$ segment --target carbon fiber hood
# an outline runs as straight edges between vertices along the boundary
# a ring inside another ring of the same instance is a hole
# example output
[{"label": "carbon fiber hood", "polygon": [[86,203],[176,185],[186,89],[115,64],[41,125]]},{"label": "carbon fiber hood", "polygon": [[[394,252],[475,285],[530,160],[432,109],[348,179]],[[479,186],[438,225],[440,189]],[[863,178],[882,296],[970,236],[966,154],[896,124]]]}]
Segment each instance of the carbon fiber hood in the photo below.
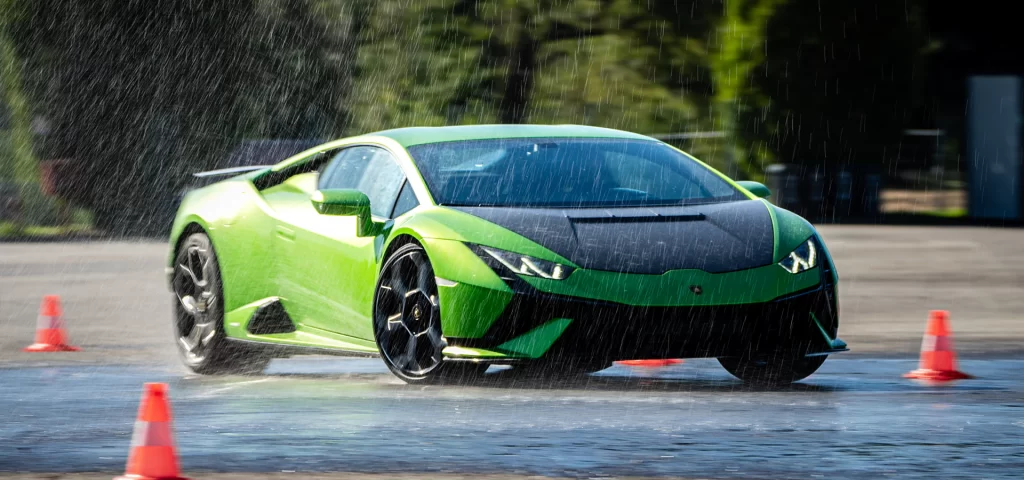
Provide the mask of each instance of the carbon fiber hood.
[{"label": "carbon fiber hood", "polygon": [[450,207],[499,225],[523,236],[568,259],[582,268],[637,274],[661,274],[669,270],[696,269],[717,273],[746,269],[770,264],[773,260],[774,244],[773,222],[765,205],[757,200],[733,202],[695,206],[594,209],[524,208],[513,207]]}]

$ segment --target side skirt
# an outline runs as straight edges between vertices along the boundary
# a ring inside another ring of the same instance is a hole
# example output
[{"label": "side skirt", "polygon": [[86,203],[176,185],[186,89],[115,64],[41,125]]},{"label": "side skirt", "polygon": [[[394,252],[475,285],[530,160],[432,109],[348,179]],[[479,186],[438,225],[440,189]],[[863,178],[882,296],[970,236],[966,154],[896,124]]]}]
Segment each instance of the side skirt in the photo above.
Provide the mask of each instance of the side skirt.
[{"label": "side skirt", "polygon": [[378,355],[378,349],[373,341],[343,335],[305,325],[290,316],[278,297],[269,297],[244,305],[225,314],[224,329],[228,340],[263,346],[284,356],[296,354],[363,355],[374,356]]},{"label": "side skirt", "polygon": [[289,357],[295,355],[322,355],[363,358],[379,358],[379,353],[354,350],[346,350],[330,348],[296,345],[281,344],[249,340],[227,337],[228,342],[244,345],[248,348],[260,350],[274,357]]}]

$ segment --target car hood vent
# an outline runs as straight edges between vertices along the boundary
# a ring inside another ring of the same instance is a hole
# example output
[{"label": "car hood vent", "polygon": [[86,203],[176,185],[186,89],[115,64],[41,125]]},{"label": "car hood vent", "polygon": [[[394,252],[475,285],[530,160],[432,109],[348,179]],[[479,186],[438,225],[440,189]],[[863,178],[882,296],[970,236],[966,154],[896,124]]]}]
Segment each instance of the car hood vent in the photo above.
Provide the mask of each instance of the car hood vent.
[{"label": "car hood vent", "polygon": [[746,269],[770,264],[773,260],[774,246],[773,222],[766,207],[759,199],[705,205],[632,208],[596,208],[574,209],[502,207],[450,207],[489,221],[524,236],[566,258],[582,268],[638,274],[661,274],[671,270],[694,269],[717,273]]}]

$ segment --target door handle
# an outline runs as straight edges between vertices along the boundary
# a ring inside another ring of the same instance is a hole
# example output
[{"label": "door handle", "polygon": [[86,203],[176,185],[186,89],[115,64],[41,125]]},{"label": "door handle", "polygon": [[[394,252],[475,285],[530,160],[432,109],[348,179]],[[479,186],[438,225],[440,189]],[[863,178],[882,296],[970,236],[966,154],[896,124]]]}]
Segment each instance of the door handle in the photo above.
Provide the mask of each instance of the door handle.
[{"label": "door handle", "polygon": [[282,226],[276,226],[276,232],[279,237],[289,240],[295,240],[295,232],[292,230]]}]

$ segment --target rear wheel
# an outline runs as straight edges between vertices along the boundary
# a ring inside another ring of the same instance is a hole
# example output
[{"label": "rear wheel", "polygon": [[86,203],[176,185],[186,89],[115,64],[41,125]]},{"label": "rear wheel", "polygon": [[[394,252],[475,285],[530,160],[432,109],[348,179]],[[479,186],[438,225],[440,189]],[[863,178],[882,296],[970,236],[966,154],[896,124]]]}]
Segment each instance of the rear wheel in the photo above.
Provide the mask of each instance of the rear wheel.
[{"label": "rear wheel", "polygon": [[375,338],[382,357],[389,369],[397,376],[408,383],[430,383],[465,380],[476,378],[486,370],[486,365],[464,362],[444,362],[442,351],[447,345],[441,330],[441,314],[438,301],[438,290],[432,267],[423,248],[411,242],[398,248],[384,264],[376,288],[373,313]]},{"label": "rear wheel", "polygon": [[202,374],[257,374],[263,371],[270,360],[269,356],[252,349],[229,343],[223,331],[223,307],[221,281],[219,267],[212,245],[207,235],[203,233],[194,233],[183,242],[176,255],[172,284],[172,289],[175,295],[175,314],[174,329],[177,348],[182,362],[194,372]]},{"label": "rear wheel", "polygon": [[789,353],[781,353],[774,355],[762,355],[751,357],[723,357],[718,359],[721,365],[731,374],[747,383],[767,386],[780,385],[786,385],[803,379],[811,375],[823,364],[827,357],[823,355],[810,357],[800,356]]}]

